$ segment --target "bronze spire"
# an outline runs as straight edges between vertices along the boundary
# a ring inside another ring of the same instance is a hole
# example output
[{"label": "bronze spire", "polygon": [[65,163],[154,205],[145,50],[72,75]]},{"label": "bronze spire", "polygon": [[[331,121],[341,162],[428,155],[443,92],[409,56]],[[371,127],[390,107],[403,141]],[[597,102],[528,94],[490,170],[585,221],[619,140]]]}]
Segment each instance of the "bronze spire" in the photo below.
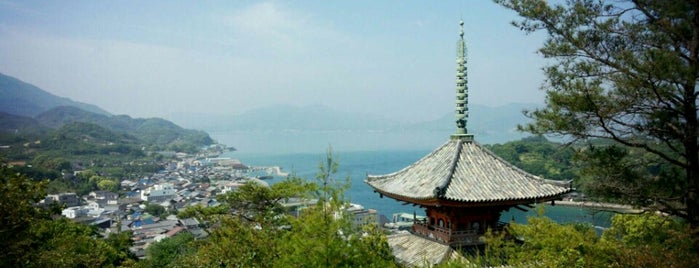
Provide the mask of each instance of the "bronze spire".
[{"label": "bronze spire", "polygon": [[456,62],[457,62],[456,85],[456,102],[455,116],[457,129],[454,137],[463,137],[468,136],[472,137],[471,135],[467,135],[468,131],[466,126],[468,117],[468,104],[467,69],[466,65],[467,61],[467,51],[464,39],[464,33],[463,28],[464,22],[460,20],[460,33],[459,31],[460,38],[457,43],[457,57]]}]

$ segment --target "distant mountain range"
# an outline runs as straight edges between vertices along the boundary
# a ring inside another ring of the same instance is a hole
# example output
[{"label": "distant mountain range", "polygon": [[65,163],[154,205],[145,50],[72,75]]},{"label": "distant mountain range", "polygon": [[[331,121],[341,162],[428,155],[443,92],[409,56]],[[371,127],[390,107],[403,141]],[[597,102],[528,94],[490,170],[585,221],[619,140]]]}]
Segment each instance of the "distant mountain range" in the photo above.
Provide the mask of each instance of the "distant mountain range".
[{"label": "distant mountain range", "polygon": [[[233,144],[242,152],[285,154],[283,153],[313,153],[322,152],[330,146],[339,151],[404,150],[430,150],[447,140],[456,129],[453,113],[449,112],[437,119],[425,122],[405,123],[373,115],[348,113],[336,110],[330,107],[319,105],[300,107],[282,105],[256,109],[237,115],[180,114],[168,116],[169,120],[190,128],[202,129],[211,134],[214,139],[226,144]],[[517,140],[531,135],[516,130],[518,124],[525,124],[530,120],[523,115],[523,110],[537,108],[537,104],[525,104],[517,103],[494,107],[479,105],[470,105],[470,117],[467,125],[469,133],[474,134],[477,142],[484,144],[494,144]]]},{"label": "distant mountain range", "polygon": [[[281,106],[267,107],[251,110],[239,115],[176,114],[167,117],[169,120],[190,128],[203,129],[211,133],[238,132],[267,132],[272,131],[280,133],[285,132],[345,132],[349,131],[362,132],[378,132],[413,133],[434,133],[441,136],[448,136],[455,130],[454,113],[449,113],[435,120],[416,123],[402,123],[397,121],[366,114],[355,114],[338,111],[326,106],[318,105],[298,107],[283,105]],[[516,130],[516,125],[526,123],[529,119],[523,115],[523,110],[537,108],[535,104],[514,103],[496,107],[492,107],[480,105],[470,105],[470,115],[467,127],[470,133],[476,135],[478,141],[482,143],[503,143],[509,141],[518,140],[529,135]]]},{"label": "distant mountain range", "polygon": [[126,115],[112,115],[95,105],[78,102],[51,94],[35,86],[6,75],[0,73],[0,134],[2,134],[0,141],[8,142],[14,140],[13,135],[23,137],[43,134],[52,131],[58,131],[65,126],[69,125],[73,128],[84,129],[97,129],[84,124],[74,125],[74,123],[81,123],[92,124],[104,129],[99,131],[109,131],[114,132],[116,138],[123,134],[134,135],[142,144],[165,145],[173,143],[191,143],[195,145],[207,145],[214,142],[206,132],[182,128],[169,121],[159,118],[132,118]]},{"label": "distant mountain range", "polygon": [[[0,74],[0,134],[45,133],[75,122],[94,124],[111,131],[133,135],[144,143],[165,144],[184,140],[205,144],[213,142],[207,133],[183,128],[171,122],[190,128],[205,130],[221,142],[253,151],[290,152],[322,152],[329,144],[340,150],[426,149],[432,148],[445,140],[455,131],[454,115],[450,112],[435,120],[415,123],[404,123],[374,115],[343,112],[321,105],[298,107],[287,105],[259,108],[237,115],[176,114],[168,117],[172,122],[158,118],[139,119],[123,115],[113,115],[94,105],[77,102],[51,94],[37,87],[12,77]],[[469,132],[475,135],[478,142],[487,144],[502,143],[519,139],[529,135],[516,131],[516,126],[527,122],[527,118],[522,115],[522,110],[536,108],[535,104],[508,104],[497,107],[479,105],[470,105]]]},{"label": "distant mountain range", "polygon": [[39,88],[10,76],[5,75],[0,73],[0,111],[16,115],[31,117],[38,115],[56,107],[63,106],[69,106],[76,107],[85,111],[103,115],[110,115],[108,112],[94,105],[74,101],[70,99],[54,95]]}]

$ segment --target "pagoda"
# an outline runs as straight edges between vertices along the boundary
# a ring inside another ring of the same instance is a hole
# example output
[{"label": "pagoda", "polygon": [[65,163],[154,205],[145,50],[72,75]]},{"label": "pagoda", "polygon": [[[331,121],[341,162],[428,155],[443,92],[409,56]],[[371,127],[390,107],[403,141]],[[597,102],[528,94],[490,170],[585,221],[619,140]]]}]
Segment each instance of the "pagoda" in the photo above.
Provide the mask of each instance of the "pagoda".
[{"label": "pagoda", "polygon": [[381,197],[385,196],[424,208],[427,216],[424,220],[414,220],[410,234],[451,248],[483,245],[482,237],[488,229],[496,231],[501,230],[505,224],[499,221],[502,212],[514,208],[525,210],[533,204],[558,200],[564,194],[570,191],[569,183],[544,179],[526,172],[505,161],[475,141],[473,135],[468,134],[466,126],[468,117],[468,95],[466,65],[466,48],[464,40],[463,21],[460,21],[460,38],[457,43],[456,104],[456,133],[452,135],[448,141],[421,159],[399,171],[383,175],[368,175],[366,181]]}]

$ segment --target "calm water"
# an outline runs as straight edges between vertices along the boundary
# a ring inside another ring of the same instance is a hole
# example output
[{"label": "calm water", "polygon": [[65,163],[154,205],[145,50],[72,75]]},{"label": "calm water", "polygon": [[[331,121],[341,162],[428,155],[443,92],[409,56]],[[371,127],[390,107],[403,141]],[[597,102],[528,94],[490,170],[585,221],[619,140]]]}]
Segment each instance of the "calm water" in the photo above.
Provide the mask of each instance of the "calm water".
[{"label": "calm water", "polygon": [[[415,213],[419,215],[424,215],[424,210],[418,207],[401,203],[389,198],[380,198],[364,181],[367,174],[379,175],[397,171],[413,163],[429,153],[428,149],[415,151],[377,151],[355,152],[335,152],[334,155],[339,163],[339,171],[334,177],[340,181],[350,177],[351,187],[345,194],[351,202],[360,204],[367,208],[373,208],[390,219],[392,214],[400,212]],[[235,151],[222,156],[240,159],[244,164],[254,166],[281,166],[283,171],[294,173],[298,176],[310,180],[314,180],[320,163],[325,157],[325,152],[313,153],[280,154],[262,153],[248,153]],[[610,223],[611,212],[596,212],[586,209],[557,206],[544,206],[546,216],[558,222],[580,222],[591,223],[596,226],[608,227]],[[514,218],[515,222],[526,223],[526,217],[536,215],[536,211],[524,212],[514,209],[502,214],[501,221],[508,221]],[[284,178],[276,178],[267,182],[273,183]]]}]

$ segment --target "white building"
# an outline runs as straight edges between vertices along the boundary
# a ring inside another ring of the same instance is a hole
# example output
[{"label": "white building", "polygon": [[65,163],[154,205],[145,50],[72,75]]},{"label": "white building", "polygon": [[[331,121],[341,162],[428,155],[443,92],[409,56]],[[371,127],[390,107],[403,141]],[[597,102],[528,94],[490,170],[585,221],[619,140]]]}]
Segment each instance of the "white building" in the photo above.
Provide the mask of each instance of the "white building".
[{"label": "white building", "polygon": [[161,202],[169,200],[176,196],[177,191],[172,184],[166,183],[161,184],[157,184],[142,191],[141,194],[141,199],[145,201],[152,202]]},{"label": "white building", "polygon": [[352,223],[355,228],[358,228],[364,225],[374,223],[378,225],[378,221],[379,219],[377,211],[373,209],[366,209],[362,206],[358,204],[349,204],[351,205],[345,210],[352,215],[353,222]]},{"label": "white building", "polygon": [[86,216],[89,210],[88,208],[78,207],[71,207],[64,209],[61,214],[67,218],[73,219],[79,217]]}]

